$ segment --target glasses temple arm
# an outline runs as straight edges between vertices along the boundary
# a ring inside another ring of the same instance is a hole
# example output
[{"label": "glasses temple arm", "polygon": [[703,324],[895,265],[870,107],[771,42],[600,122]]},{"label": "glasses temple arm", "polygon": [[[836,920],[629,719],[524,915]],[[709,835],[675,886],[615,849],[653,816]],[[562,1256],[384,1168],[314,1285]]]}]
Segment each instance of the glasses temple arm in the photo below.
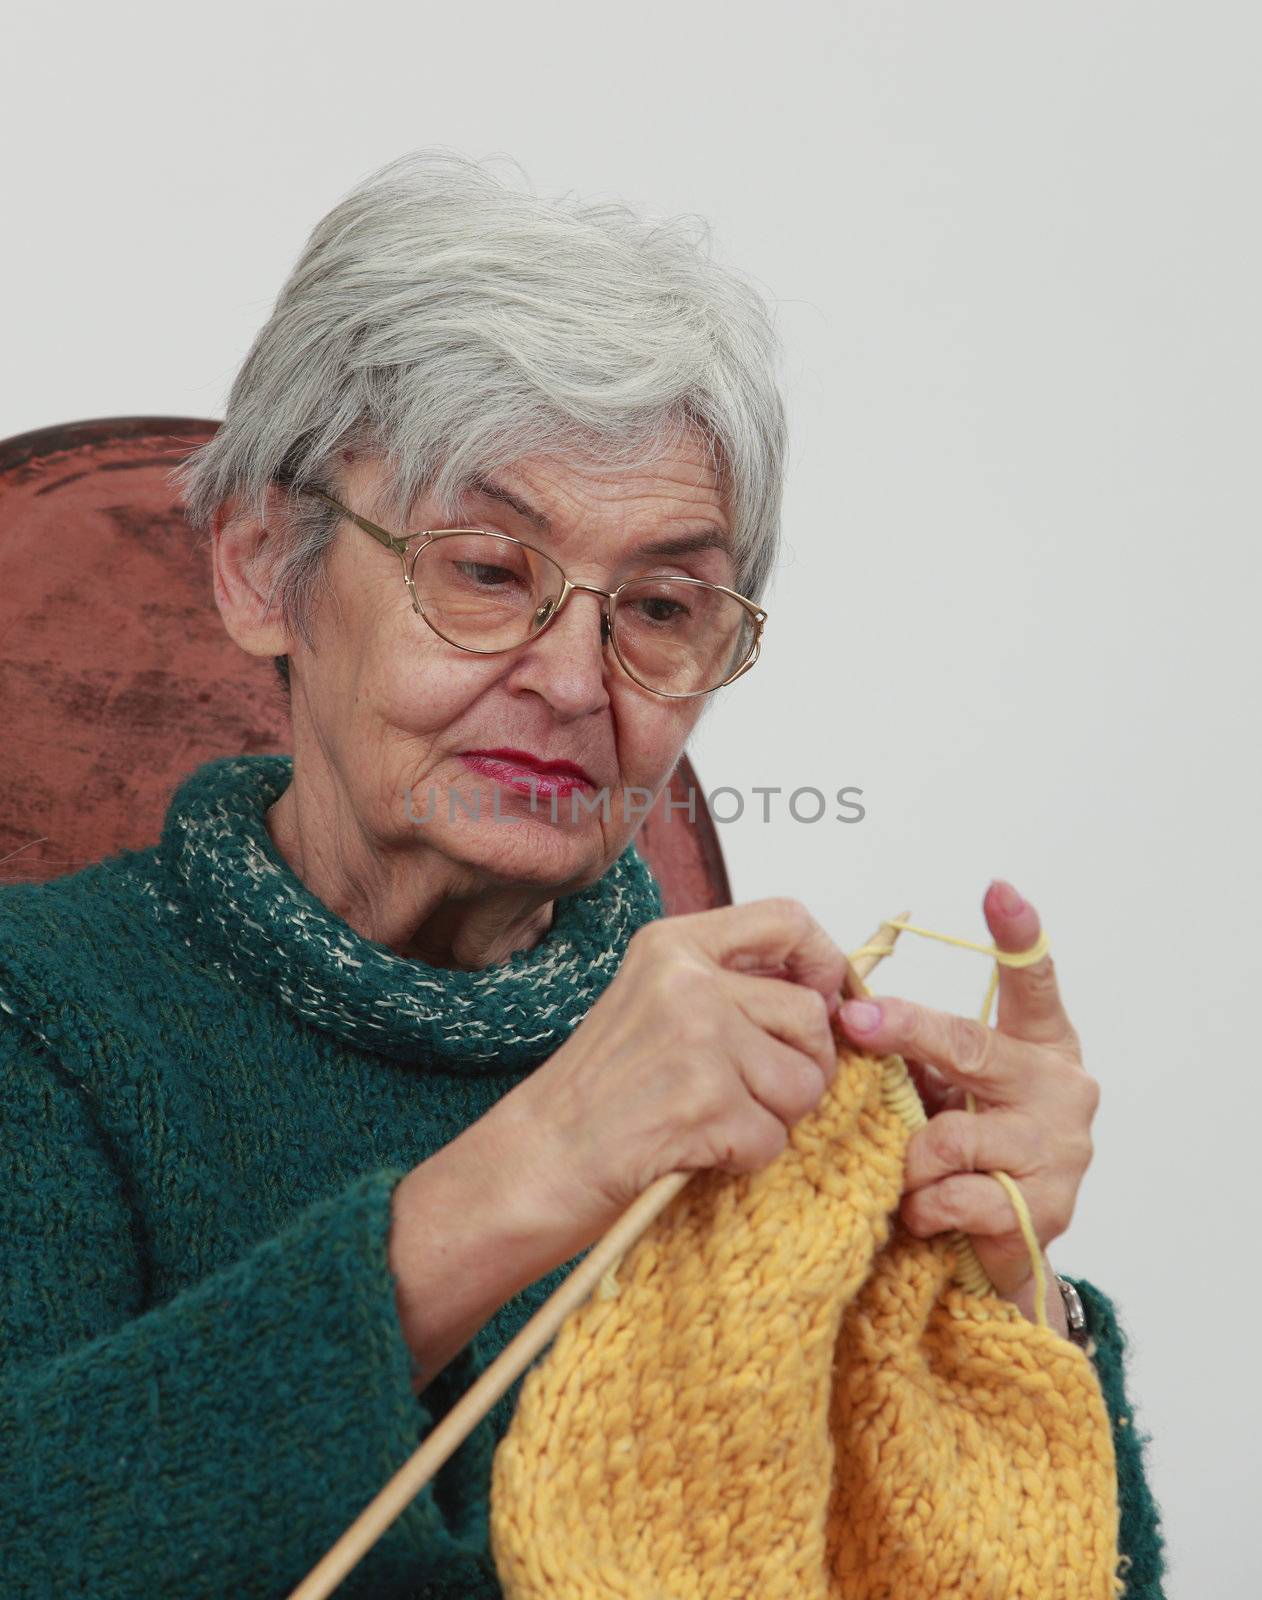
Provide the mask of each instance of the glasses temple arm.
[{"label": "glasses temple arm", "polygon": [[396,536],[343,506],[331,496],[318,488],[303,488],[299,492],[322,500],[339,511],[343,515],[402,558],[406,553],[408,541]]}]

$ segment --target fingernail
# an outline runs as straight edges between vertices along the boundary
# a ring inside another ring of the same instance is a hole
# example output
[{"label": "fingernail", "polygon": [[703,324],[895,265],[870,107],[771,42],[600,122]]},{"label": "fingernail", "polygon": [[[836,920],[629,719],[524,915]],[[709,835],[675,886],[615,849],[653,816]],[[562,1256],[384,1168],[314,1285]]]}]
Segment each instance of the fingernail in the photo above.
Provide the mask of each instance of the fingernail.
[{"label": "fingernail", "polygon": [[997,879],[991,882],[996,891],[996,899],[1000,909],[1007,915],[1015,915],[1027,908],[1027,902],[1010,883],[1005,880]]},{"label": "fingernail", "polygon": [[852,1000],[845,1002],[842,1008],[843,1018],[847,1025],[859,1032],[869,1032],[878,1027],[882,1019],[882,1009],[879,1004],[868,1000]]}]

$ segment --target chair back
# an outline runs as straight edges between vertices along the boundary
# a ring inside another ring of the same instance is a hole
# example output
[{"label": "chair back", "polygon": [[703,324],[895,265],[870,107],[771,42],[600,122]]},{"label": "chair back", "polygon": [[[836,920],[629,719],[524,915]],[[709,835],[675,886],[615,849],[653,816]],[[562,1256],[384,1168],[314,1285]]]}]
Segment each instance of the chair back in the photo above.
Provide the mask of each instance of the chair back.
[{"label": "chair back", "polygon": [[[193,768],[219,755],[288,751],[289,721],[285,697],[270,662],[247,655],[228,637],[213,598],[208,540],[188,526],[169,474],[188,453],[214,435],[218,423],[200,419],[125,416],[43,428],[0,443],[0,882],[42,882],[120,851],[156,843],[171,795]],[[731,903],[721,847],[692,766],[685,755],[636,838],[662,888],[668,915]]]}]

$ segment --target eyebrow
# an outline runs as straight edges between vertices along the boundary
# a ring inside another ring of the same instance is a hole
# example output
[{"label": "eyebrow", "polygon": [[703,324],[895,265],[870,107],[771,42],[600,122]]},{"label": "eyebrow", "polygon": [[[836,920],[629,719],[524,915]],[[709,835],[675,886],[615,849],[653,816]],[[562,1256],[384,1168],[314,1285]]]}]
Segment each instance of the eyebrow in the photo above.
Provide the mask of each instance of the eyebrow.
[{"label": "eyebrow", "polygon": [[[672,538],[650,541],[638,546],[633,554],[641,556],[673,557],[715,548],[731,556],[730,538],[719,527],[711,526],[697,531]],[[478,477],[469,482],[471,491],[505,505],[532,523],[541,533],[551,536],[554,530],[550,521],[545,515],[510,491],[486,478]]]}]

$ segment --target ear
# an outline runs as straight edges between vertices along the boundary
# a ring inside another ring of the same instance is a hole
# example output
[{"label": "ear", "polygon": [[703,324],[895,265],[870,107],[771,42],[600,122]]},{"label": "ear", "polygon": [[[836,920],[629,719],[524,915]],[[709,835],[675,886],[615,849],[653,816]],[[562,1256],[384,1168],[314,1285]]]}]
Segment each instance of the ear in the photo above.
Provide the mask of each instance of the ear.
[{"label": "ear", "polygon": [[255,656],[270,657],[290,654],[297,640],[285,624],[277,604],[268,605],[271,585],[287,528],[287,511],[283,496],[273,485],[268,491],[266,521],[260,521],[233,496],[214,515],[211,532],[214,597],[227,632],[242,649]]}]

